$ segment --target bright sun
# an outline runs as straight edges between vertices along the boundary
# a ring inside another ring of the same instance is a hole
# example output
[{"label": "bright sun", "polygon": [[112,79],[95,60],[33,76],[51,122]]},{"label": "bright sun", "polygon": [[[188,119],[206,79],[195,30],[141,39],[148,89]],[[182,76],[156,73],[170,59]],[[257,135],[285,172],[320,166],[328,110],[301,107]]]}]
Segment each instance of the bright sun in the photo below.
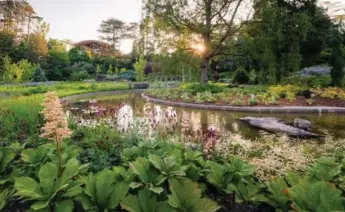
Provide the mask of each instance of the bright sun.
[{"label": "bright sun", "polygon": [[196,43],[198,44],[194,44],[193,43],[192,48],[200,53],[204,53],[205,49],[205,48],[204,44],[200,43]]}]

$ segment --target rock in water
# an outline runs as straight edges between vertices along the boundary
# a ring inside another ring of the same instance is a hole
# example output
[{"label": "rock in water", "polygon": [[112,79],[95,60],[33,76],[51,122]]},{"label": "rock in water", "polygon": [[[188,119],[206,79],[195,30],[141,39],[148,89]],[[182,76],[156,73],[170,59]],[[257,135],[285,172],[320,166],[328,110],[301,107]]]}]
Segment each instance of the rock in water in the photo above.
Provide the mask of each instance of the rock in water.
[{"label": "rock in water", "polygon": [[252,126],[265,130],[272,133],[285,133],[290,136],[294,137],[311,138],[318,138],[322,137],[322,136],[308,131],[291,126],[287,125],[284,121],[276,118],[265,117],[261,118],[253,117],[247,117],[239,119],[246,122]]},{"label": "rock in water", "polygon": [[294,127],[308,131],[312,130],[311,129],[311,127],[312,123],[310,121],[303,119],[295,118],[294,121]]}]

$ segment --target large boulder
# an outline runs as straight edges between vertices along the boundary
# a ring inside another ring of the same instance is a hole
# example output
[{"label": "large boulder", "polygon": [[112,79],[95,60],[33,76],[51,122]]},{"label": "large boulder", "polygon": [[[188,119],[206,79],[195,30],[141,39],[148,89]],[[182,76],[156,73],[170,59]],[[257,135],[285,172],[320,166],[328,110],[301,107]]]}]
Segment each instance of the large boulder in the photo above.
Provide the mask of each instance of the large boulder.
[{"label": "large boulder", "polygon": [[312,123],[309,121],[304,119],[296,118],[294,120],[294,127],[308,131],[312,130],[311,129],[311,127]]}]

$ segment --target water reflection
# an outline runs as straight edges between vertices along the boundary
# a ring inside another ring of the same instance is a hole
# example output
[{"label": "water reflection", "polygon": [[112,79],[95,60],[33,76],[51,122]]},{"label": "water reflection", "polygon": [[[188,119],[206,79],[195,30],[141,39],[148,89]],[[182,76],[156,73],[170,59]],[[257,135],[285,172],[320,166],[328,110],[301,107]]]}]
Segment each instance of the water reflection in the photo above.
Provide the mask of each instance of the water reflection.
[{"label": "water reflection", "polygon": [[261,136],[258,130],[238,121],[239,118],[246,116],[267,116],[280,118],[286,120],[292,120],[297,117],[310,120],[313,124],[313,131],[319,133],[325,130],[337,137],[345,137],[344,126],[345,128],[345,116],[337,114],[328,114],[324,115],[314,114],[303,115],[297,114],[251,114],[220,111],[202,110],[178,107],[168,107],[145,102],[140,96],[140,94],[126,94],[113,96],[90,97],[90,99],[96,99],[98,102],[93,104],[91,109],[82,103],[77,98],[69,107],[74,117],[81,123],[82,118],[84,124],[90,124],[95,125],[101,121],[108,124],[116,126],[121,131],[126,131],[134,125],[144,128],[147,134],[151,135],[155,129],[160,128],[162,133],[172,133],[184,136],[191,135],[195,136],[212,128],[221,133],[228,134],[229,132],[238,134],[241,137],[248,139],[255,139]]}]

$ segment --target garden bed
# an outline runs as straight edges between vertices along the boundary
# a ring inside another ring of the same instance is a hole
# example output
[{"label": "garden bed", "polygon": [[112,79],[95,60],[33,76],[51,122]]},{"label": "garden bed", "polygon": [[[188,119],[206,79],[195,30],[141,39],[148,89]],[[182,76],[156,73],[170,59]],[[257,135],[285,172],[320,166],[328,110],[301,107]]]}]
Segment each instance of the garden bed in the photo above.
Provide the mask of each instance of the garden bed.
[{"label": "garden bed", "polygon": [[343,89],[333,87],[322,89],[314,89],[298,88],[291,86],[274,86],[267,88],[255,87],[255,86],[240,88],[225,88],[224,85],[216,84],[207,85],[205,89],[192,85],[182,86],[179,88],[166,90],[162,89],[150,90],[142,95],[145,99],[152,102],[174,106],[180,106],[196,108],[223,110],[244,111],[248,112],[253,111],[260,111],[279,112],[283,111],[290,112],[345,112],[345,93]]}]

